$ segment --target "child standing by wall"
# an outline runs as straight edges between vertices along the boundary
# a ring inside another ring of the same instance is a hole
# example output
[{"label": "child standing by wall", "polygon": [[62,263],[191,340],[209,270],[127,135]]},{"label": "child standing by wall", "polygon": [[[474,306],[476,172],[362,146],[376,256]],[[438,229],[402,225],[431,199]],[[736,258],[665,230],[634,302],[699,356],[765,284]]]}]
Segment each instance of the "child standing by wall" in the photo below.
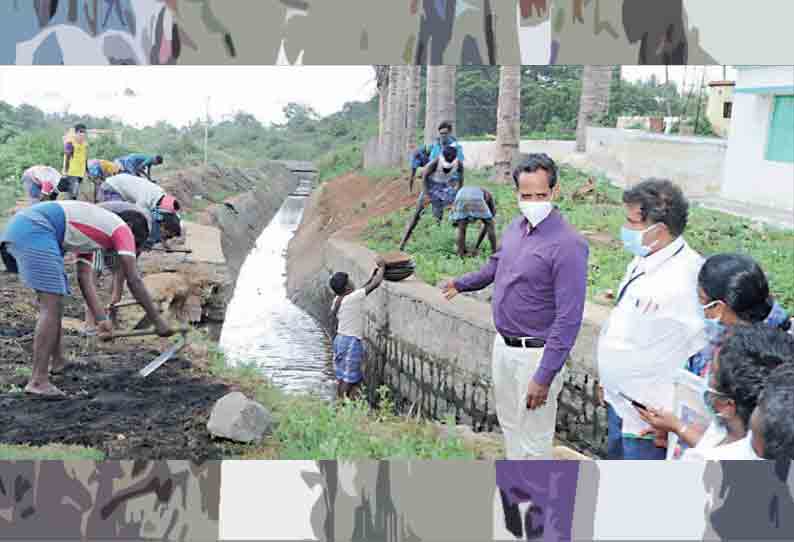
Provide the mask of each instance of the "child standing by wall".
[{"label": "child standing by wall", "polygon": [[363,305],[366,297],[381,285],[385,271],[385,262],[378,256],[377,266],[369,280],[363,287],[356,289],[348,274],[343,272],[337,272],[330,278],[330,287],[336,295],[331,308],[331,315],[337,319],[337,333],[333,343],[334,351],[334,363],[337,382],[337,399],[354,397],[363,378],[361,367],[364,351],[363,339],[364,325]]}]

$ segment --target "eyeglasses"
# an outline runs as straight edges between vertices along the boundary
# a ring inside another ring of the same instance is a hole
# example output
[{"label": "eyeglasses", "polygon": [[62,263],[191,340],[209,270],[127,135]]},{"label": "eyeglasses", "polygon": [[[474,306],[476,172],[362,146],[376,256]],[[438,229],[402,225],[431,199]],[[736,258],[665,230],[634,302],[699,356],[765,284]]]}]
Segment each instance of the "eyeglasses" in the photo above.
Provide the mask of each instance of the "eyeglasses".
[{"label": "eyeglasses", "polygon": [[721,397],[727,399],[733,400],[733,397],[732,397],[728,394],[714,389],[709,386],[708,386],[704,388],[704,391],[706,395],[711,395]]}]

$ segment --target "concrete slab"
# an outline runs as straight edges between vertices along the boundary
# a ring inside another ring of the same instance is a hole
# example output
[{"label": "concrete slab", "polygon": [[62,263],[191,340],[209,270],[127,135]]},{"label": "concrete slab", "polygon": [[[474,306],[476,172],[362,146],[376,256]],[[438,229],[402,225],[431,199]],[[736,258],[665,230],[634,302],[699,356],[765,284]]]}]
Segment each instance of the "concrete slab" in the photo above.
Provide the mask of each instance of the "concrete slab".
[{"label": "concrete slab", "polygon": [[722,212],[736,216],[749,219],[753,221],[763,223],[776,228],[780,228],[790,230],[794,229],[794,210],[789,210],[773,208],[759,205],[736,201],[716,196],[692,200],[699,206],[708,209]]},{"label": "concrete slab", "polygon": [[279,160],[274,162],[282,165],[288,169],[293,172],[300,172],[315,173],[319,171],[317,167],[311,162],[305,161]]},{"label": "concrete slab", "polygon": [[184,221],[183,226],[185,233],[185,248],[194,251],[187,257],[190,261],[223,265],[227,262],[223,253],[221,239],[221,231],[217,228],[202,225],[195,223]]}]

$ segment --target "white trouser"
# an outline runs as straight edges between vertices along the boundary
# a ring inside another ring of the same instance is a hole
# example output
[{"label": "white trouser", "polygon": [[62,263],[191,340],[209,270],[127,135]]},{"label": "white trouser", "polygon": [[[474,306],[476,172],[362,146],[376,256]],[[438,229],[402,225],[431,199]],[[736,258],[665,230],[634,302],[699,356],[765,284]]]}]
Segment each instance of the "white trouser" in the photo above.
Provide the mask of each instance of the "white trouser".
[{"label": "white trouser", "polygon": [[562,388],[565,367],[557,374],[551,384],[546,403],[534,410],[529,410],[526,405],[529,383],[540,364],[545,349],[539,348],[518,348],[506,346],[501,336],[497,334],[494,341],[492,374],[494,386],[495,408],[505,441],[506,458],[510,460],[533,459],[553,459],[553,441],[555,432],[558,396]]}]

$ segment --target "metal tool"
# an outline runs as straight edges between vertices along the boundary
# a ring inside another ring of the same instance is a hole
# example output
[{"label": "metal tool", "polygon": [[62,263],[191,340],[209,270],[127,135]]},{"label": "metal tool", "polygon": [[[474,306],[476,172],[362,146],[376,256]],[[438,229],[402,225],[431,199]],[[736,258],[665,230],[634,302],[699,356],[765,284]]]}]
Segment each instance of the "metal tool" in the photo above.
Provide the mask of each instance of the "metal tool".
[{"label": "metal tool", "polygon": [[153,322],[152,321],[148,314],[144,315],[142,319],[133,327],[133,330],[140,330],[145,329],[151,326]]},{"label": "metal tool", "polygon": [[157,332],[155,330],[147,329],[148,330],[129,331],[131,332],[113,333],[110,339],[127,338],[140,337],[157,335]]},{"label": "metal tool", "polygon": [[181,340],[156,358],[139,371],[139,375],[145,378],[161,366],[184,348],[187,344],[185,336],[186,330],[182,334]]},{"label": "metal tool", "polygon": [[153,251],[169,253],[171,253],[192,254],[193,251],[190,249],[168,249],[155,247],[151,249]]},{"label": "metal tool", "polygon": [[127,300],[111,305],[110,304],[111,309],[118,308],[122,308],[131,306],[140,305],[140,302],[139,302],[135,300]]},{"label": "metal tool", "polygon": [[109,305],[108,310],[109,316],[115,327],[117,323],[118,309],[123,308],[140,305],[139,301],[131,300],[126,300],[128,301],[123,301],[116,304]]},{"label": "metal tool", "polygon": [[[134,331],[119,333],[112,333],[112,339],[151,336],[157,335],[157,331],[153,329],[145,330]],[[185,335],[189,330],[188,328],[182,328],[174,331],[179,334]]]}]

